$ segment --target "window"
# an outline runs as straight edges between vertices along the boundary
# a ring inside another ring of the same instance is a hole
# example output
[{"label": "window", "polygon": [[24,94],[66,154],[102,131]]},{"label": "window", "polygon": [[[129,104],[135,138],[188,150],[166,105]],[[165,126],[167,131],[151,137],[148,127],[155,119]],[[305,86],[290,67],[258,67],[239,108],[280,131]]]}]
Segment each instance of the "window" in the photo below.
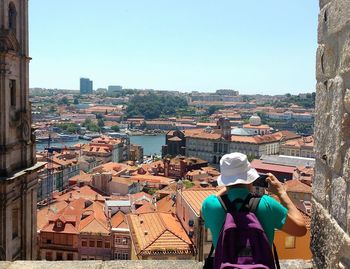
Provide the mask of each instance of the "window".
[{"label": "window", "polygon": [[111,242],[107,241],[105,243],[105,248],[110,248],[110,243]]},{"label": "window", "polygon": [[95,241],[89,241],[89,247],[95,247]]},{"label": "window", "polygon": [[62,228],[62,222],[58,221],[57,223],[57,227],[60,228]]},{"label": "window", "polygon": [[82,244],[81,242],[82,246],[83,247],[87,247],[87,241],[86,240],[82,240]]},{"label": "window", "polygon": [[15,107],[16,105],[16,80],[10,80],[9,84],[10,92],[10,102],[11,106]]},{"label": "window", "polygon": [[52,240],[51,239],[47,239],[46,242],[47,244],[51,244],[52,242]]},{"label": "window", "polygon": [[287,249],[291,249],[295,248],[295,237],[293,236],[287,236],[285,239],[285,248]]},{"label": "window", "polygon": [[73,260],[73,254],[72,253],[68,253],[67,256],[67,260]]},{"label": "window", "polygon": [[116,252],[114,255],[114,259],[117,260],[128,260],[129,258],[129,256],[127,252]]},{"label": "window", "polygon": [[87,260],[88,259],[87,256],[83,256],[82,255],[81,260]]},{"label": "window", "polygon": [[48,261],[52,261],[53,260],[52,257],[52,252],[46,252],[45,257],[46,260]]},{"label": "window", "polygon": [[19,213],[18,209],[13,209],[12,212],[12,237],[13,239],[17,237],[18,237],[19,228],[18,225],[19,217]]},{"label": "window", "polygon": [[57,252],[56,255],[56,260],[59,261],[63,260],[63,254],[61,252]]},{"label": "window", "polygon": [[97,241],[97,246],[98,248],[102,248],[102,241],[100,240]]}]

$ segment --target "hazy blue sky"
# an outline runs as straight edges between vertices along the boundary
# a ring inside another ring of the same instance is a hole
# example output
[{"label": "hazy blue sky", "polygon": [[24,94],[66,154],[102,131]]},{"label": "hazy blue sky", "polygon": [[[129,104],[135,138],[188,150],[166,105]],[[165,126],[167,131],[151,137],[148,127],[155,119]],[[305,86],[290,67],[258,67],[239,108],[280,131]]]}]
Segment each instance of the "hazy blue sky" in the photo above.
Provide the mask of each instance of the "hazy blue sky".
[{"label": "hazy blue sky", "polygon": [[242,93],[265,93],[270,94],[310,92],[315,90],[315,54],[317,42],[317,26],[318,0],[269,0],[265,1],[239,0],[122,0],[30,0],[30,55],[33,59],[30,66],[30,87],[79,89],[79,77],[88,77],[94,81],[94,89],[111,85],[121,85],[125,88],[146,88],[188,91],[192,90],[211,91],[222,88],[238,89]]}]

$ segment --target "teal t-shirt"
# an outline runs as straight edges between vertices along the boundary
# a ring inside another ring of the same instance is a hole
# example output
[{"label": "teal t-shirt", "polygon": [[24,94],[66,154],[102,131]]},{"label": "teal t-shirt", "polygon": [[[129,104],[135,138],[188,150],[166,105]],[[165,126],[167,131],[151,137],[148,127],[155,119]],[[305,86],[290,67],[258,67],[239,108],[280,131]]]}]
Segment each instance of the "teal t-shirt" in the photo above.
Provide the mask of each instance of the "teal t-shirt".
[{"label": "teal t-shirt", "polygon": [[[282,228],[285,222],[287,216],[288,210],[282,205],[274,199],[266,195],[263,195],[260,201],[255,213],[263,228],[271,245],[272,245],[274,238],[274,230]],[[204,201],[202,205],[202,216],[205,222],[205,226],[210,229],[212,236],[214,246],[216,246],[219,235],[220,232],[225,219],[225,211],[216,195],[209,195]],[[249,192],[247,188],[230,188],[227,193],[230,201],[232,201],[238,198],[245,199]]]}]

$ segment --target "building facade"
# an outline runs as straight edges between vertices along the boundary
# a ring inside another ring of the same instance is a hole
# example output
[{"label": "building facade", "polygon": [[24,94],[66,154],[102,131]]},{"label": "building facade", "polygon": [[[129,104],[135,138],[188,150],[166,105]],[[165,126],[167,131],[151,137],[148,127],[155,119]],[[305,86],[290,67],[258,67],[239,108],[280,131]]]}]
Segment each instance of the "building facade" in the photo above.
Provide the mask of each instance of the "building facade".
[{"label": "building facade", "polygon": [[93,92],[93,81],[88,78],[80,78],[80,94],[92,94]]},{"label": "building facade", "polygon": [[36,204],[37,170],[41,168],[42,163],[36,163],[35,150],[35,138],[32,134],[31,125],[31,106],[29,100],[29,74],[28,35],[28,1],[22,0],[5,1],[1,0],[0,5],[0,94],[0,198],[0,252],[0,260],[36,259],[37,255],[36,248]]}]

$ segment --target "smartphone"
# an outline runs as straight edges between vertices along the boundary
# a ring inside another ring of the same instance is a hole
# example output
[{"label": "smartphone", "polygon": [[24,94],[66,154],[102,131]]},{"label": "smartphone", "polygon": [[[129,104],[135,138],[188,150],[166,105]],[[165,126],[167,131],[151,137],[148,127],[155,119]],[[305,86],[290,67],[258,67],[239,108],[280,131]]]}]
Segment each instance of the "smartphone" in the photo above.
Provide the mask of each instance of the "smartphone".
[{"label": "smartphone", "polygon": [[266,179],[267,179],[268,175],[266,174],[259,174],[259,178],[257,179],[253,182],[253,186],[261,187],[264,188],[268,188],[268,183]]}]

